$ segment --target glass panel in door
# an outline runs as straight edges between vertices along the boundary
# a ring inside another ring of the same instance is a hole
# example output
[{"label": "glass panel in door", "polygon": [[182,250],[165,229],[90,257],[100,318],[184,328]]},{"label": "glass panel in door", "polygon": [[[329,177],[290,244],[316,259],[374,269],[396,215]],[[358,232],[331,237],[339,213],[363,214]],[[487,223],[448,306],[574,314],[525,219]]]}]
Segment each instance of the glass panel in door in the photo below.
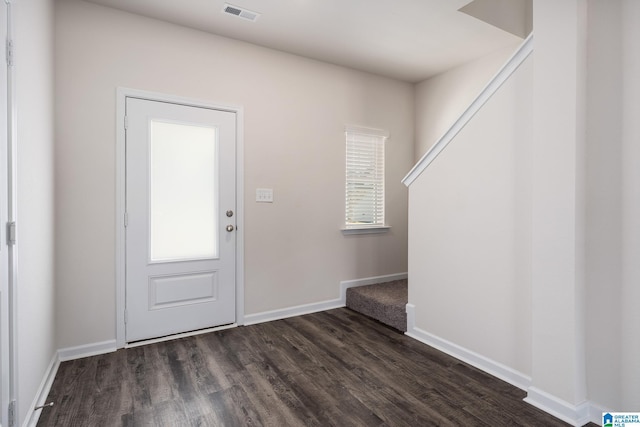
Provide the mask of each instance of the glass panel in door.
[{"label": "glass panel in door", "polygon": [[150,238],[150,262],[162,262],[218,258],[218,190],[217,128],[203,126],[151,120],[149,152],[150,172],[149,186],[150,196]]}]

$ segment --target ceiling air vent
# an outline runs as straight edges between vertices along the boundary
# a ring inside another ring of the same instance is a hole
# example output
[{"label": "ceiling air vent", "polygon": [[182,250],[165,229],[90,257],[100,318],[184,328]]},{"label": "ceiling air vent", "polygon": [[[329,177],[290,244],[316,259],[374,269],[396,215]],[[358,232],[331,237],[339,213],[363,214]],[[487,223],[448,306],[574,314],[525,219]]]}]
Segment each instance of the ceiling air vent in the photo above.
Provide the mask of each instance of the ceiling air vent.
[{"label": "ceiling air vent", "polygon": [[223,9],[224,13],[239,17],[253,22],[256,21],[260,14],[240,7],[226,3]]}]

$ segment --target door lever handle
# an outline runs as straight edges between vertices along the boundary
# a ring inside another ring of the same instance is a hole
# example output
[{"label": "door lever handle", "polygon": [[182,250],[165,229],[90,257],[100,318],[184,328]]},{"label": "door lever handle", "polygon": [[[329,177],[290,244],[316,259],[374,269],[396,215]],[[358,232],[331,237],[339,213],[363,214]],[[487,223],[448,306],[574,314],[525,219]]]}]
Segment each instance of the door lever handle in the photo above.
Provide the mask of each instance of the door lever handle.
[{"label": "door lever handle", "polygon": [[232,232],[234,230],[234,226],[230,224],[226,226],[226,231],[228,232]]}]

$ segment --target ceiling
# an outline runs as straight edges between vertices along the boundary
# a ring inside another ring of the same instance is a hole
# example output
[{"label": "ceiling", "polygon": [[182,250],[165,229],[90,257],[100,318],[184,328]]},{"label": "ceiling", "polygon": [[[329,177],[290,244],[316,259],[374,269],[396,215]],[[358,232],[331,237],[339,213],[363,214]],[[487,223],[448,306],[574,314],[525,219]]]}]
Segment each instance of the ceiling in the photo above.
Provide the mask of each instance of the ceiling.
[{"label": "ceiling", "polygon": [[411,82],[418,82],[468,61],[521,41],[518,37],[458,11],[471,0],[229,0],[228,3],[260,14],[255,23],[223,12],[225,0],[86,0],[94,3],[278,50]]}]

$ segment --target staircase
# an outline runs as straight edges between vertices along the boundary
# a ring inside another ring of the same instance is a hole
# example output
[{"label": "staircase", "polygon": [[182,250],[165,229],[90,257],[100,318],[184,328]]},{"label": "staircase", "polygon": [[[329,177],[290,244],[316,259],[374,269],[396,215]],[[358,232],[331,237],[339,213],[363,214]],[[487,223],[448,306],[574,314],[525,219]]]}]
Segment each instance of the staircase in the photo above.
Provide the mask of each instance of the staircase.
[{"label": "staircase", "polygon": [[407,324],[406,305],[408,301],[408,283],[406,279],[370,285],[348,288],[346,291],[346,306],[351,309],[379,321],[400,331],[405,332],[407,328]]}]

